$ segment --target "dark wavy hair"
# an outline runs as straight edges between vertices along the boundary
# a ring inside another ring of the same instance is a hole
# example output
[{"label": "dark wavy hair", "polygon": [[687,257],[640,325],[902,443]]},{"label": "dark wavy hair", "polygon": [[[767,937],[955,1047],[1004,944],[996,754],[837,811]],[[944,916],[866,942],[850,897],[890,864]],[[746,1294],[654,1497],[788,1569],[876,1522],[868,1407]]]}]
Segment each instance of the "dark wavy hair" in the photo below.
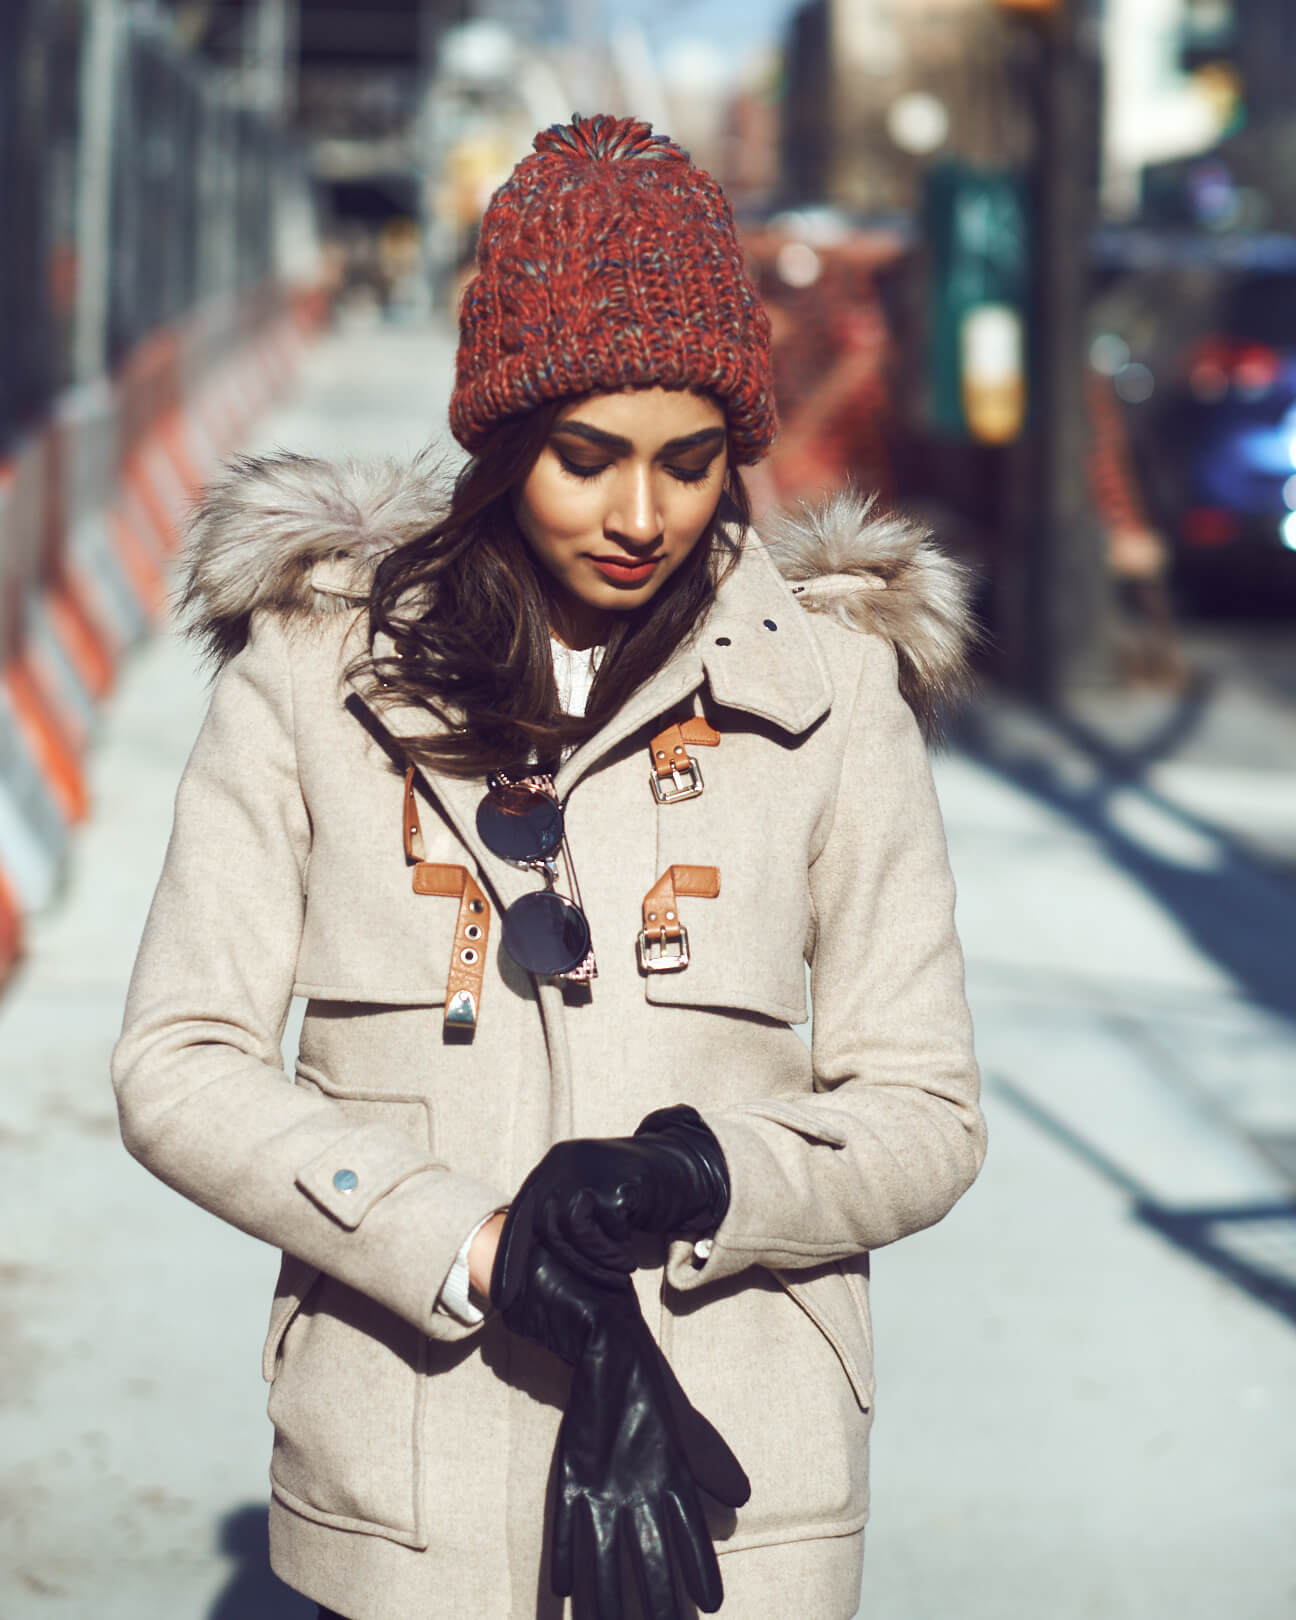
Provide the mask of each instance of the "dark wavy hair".
[{"label": "dark wavy hair", "polygon": [[[515,520],[512,495],[534,467],[563,403],[560,399],[503,424],[458,473],[447,512],[421,536],[385,555],[376,569],[369,596],[369,653],[352,667],[379,704],[387,697],[422,706],[439,726],[401,743],[412,761],[451,775],[473,777],[536,760],[543,769],[554,769],[563,750],[592,736],[696,632],[724,576],[736,560],[739,537],[751,519],[746,490],[732,460],[709,531],[650,601],[617,616],[597,669],[584,718],[565,715],[559,707],[550,643],[549,614],[541,570]],[[377,656],[373,644],[381,632],[392,637],[395,655]]]}]

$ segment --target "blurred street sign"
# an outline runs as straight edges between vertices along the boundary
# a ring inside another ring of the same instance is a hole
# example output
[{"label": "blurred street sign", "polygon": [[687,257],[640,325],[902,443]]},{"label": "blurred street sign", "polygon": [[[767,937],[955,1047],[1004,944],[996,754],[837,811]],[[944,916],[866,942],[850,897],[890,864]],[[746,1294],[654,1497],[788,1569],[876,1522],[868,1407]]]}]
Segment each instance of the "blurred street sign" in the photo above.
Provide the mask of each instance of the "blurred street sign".
[{"label": "blurred street sign", "polygon": [[929,254],[929,329],[928,392],[930,420],[939,431],[991,443],[1008,443],[1019,435],[1026,412],[1026,342],[1030,231],[1025,185],[1016,175],[949,162],[930,168],[925,180],[924,221]]}]

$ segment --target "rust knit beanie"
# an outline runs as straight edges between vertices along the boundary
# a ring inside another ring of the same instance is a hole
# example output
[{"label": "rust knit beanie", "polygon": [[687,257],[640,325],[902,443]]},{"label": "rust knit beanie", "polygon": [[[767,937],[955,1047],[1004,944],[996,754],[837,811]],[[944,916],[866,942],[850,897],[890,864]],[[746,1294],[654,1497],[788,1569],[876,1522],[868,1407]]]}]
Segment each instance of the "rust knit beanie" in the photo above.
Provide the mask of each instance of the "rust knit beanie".
[{"label": "rust knit beanie", "polygon": [[450,427],[462,446],[475,452],[497,424],[552,399],[645,386],[689,387],[715,396],[727,413],[732,459],[753,464],[767,451],[775,431],[767,316],[745,271],[731,213],[719,186],[682,149],[643,122],[600,115],[544,130],[493,197],[482,220],[476,270],[463,295]]}]

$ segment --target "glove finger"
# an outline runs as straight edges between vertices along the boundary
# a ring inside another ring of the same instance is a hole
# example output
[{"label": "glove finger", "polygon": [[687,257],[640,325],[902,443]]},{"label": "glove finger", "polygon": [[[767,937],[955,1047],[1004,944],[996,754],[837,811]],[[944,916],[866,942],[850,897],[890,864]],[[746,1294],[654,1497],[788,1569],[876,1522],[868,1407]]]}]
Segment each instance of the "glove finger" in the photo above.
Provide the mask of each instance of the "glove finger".
[{"label": "glove finger", "polygon": [[623,1611],[618,1541],[618,1515],[615,1508],[605,1508],[602,1512],[591,1510],[589,1515],[594,1541],[594,1565],[597,1583],[597,1620],[621,1620]]},{"label": "glove finger", "polygon": [[573,1620],[620,1620],[621,1612],[615,1581],[609,1601],[603,1557],[590,1503],[586,1497],[578,1497],[572,1508],[572,1569],[571,1596]]},{"label": "glove finger", "polygon": [[697,1485],[720,1503],[733,1508],[741,1507],[749,1500],[751,1493],[750,1481],[737,1458],[713,1424],[692,1405],[669,1364],[658,1348],[662,1387],[668,1410],[685,1461]]},{"label": "glove finger", "polygon": [[633,1511],[633,1523],[626,1523],[623,1533],[628,1560],[638,1589],[644,1615],[650,1620],[683,1620],[672,1575],[670,1549],[657,1516],[646,1503],[640,1502]]},{"label": "glove finger", "polygon": [[671,1550],[673,1563],[681,1575],[686,1591],[703,1613],[715,1613],[723,1601],[723,1586],[718,1561],[705,1516],[696,1500],[687,1504],[674,1492],[667,1496],[663,1512],[666,1534]]},{"label": "glove finger", "polygon": [[550,1583],[555,1596],[570,1597],[573,1591],[573,1516],[572,1505],[561,1486],[554,1494],[553,1521],[551,1540]]}]

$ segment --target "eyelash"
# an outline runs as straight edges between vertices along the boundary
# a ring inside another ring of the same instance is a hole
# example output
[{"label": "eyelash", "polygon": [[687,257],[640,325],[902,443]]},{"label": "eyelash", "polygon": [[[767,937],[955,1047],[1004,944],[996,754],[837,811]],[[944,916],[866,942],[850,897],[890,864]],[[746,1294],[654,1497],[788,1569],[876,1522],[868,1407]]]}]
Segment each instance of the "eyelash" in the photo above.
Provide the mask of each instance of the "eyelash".
[{"label": "eyelash", "polygon": [[[584,482],[600,476],[612,463],[608,463],[595,467],[590,467],[569,461],[561,452],[556,451],[557,458],[563,470],[570,475]],[[674,479],[682,484],[691,485],[699,484],[707,478],[711,470],[712,460],[697,471],[669,466],[665,469]]]}]

